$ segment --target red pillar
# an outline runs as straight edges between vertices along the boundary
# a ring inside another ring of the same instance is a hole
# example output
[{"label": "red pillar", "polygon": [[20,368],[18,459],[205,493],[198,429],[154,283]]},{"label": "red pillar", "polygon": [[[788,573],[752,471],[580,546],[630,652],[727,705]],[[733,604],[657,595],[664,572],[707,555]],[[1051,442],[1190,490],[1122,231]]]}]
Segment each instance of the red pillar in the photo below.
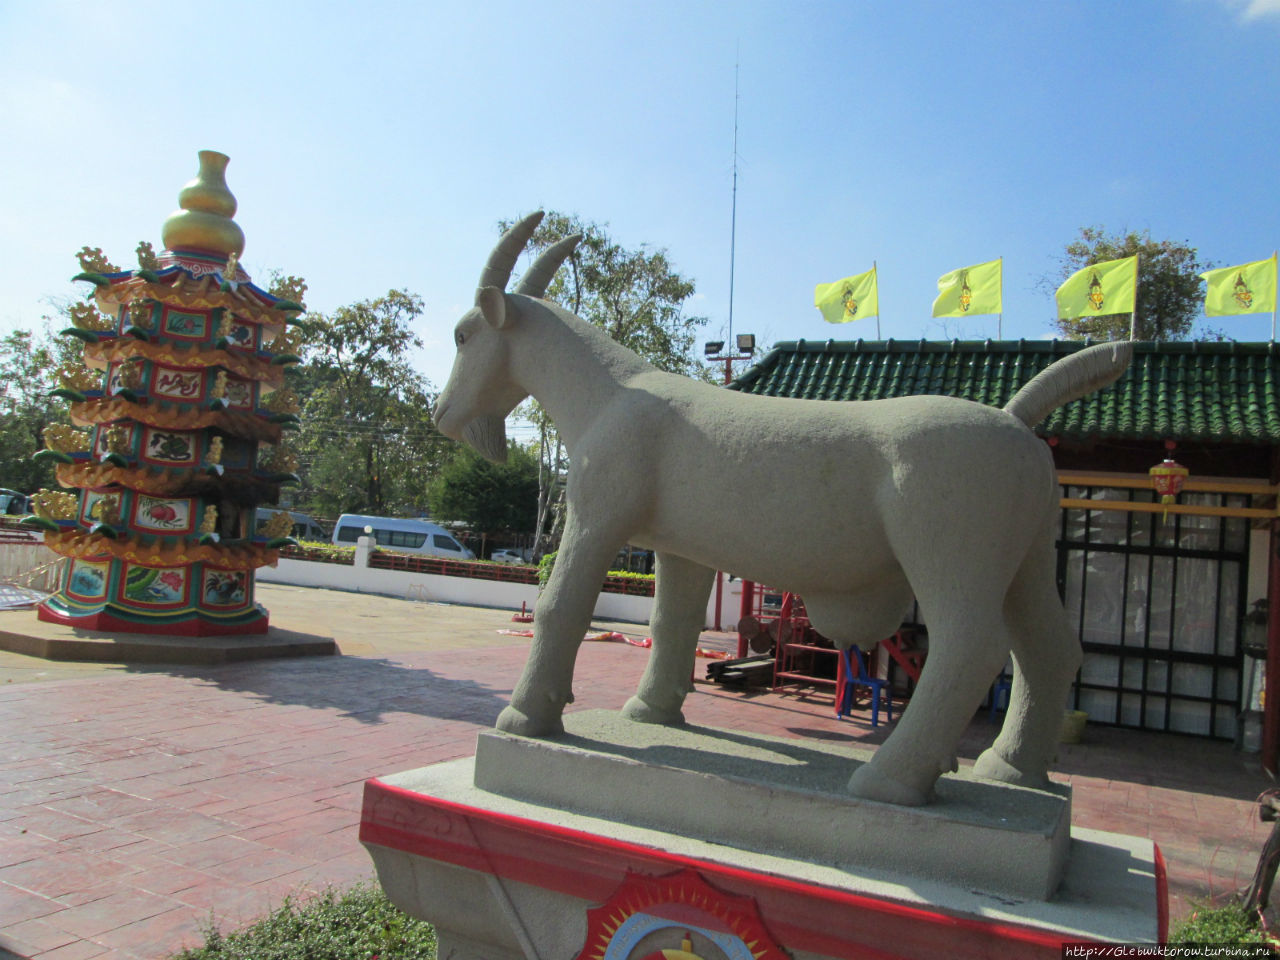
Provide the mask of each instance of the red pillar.
[{"label": "red pillar", "polygon": [[[746,580],[741,581],[742,591],[740,605],[740,619],[750,616],[754,613],[755,582]],[[737,653],[737,658],[741,659],[748,655],[748,640],[739,633]]]},{"label": "red pillar", "polygon": [[1268,645],[1265,672],[1265,688],[1263,710],[1262,764],[1265,771],[1274,778],[1280,768],[1280,553],[1280,522],[1272,521],[1269,543],[1268,582]]}]

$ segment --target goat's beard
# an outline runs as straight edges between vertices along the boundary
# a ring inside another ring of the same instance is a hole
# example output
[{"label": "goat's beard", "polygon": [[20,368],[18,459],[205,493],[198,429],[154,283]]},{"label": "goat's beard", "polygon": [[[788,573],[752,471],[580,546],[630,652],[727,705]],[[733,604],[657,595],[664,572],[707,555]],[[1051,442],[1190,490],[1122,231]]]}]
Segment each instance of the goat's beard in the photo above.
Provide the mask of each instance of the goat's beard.
[{"label": "goat's beard", "polygon": [[462,438],[487,460],[500,465],[507,461],[508,452],[505,428],[505,418],[491,415],[481,415],[472,420],[462,431]]}]

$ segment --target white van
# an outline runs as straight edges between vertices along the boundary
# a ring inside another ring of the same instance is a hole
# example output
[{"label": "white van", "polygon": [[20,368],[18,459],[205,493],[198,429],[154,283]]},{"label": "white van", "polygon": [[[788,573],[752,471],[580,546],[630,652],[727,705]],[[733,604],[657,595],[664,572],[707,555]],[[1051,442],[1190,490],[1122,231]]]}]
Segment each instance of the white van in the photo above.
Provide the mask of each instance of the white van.
[{"label": "white van", "polygon": [[[292,530],[289,535],[300,541],[313,541],[322,542],[328,539],[324,531],[312,517],[304,513],[289,511],[294,522]],[[270,508],[258,507],[255,513],[255,532],[260,532],[269,519],[282,511],[277,508]]]},{"label": "white van", "polygon": [[474,560],[475,554],[464,547],[444,528],[427,520],[415,519],[399,519],[364,515],[342,514],[334,527],[332,542],[338,545],[354,545],[360,537],[366,535],[366,527],[378,546],[394,550],[442,558]]}]

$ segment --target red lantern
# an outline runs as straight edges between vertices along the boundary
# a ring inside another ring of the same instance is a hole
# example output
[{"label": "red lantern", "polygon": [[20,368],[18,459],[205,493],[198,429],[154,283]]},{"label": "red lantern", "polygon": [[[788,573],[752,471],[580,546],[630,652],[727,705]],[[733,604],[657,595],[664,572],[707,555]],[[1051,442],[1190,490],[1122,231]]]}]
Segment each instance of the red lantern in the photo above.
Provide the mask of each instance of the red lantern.
[{"label": "red lantern", "polygon": [[[1154,488],[1161,497],[1161,502],[1167,506],[1174,503],[1189,472],[1188,468],[1176,462],[1171,456],[1174,444],[1166,440],[1166,447],[1169,453],[1163,462],[1150,468],[1149,473]],[[1164,520],[1167,520],[1168,513],[1167,508],[1164,512]]]}]

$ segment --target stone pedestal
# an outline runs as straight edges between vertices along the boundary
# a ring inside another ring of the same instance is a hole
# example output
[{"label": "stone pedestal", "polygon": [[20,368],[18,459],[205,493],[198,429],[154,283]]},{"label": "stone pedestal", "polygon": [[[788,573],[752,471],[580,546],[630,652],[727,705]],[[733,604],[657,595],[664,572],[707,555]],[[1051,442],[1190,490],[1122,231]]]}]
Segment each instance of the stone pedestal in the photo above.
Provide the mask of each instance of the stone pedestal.
[{"label": "stone pedestal", "polygon": [[843,786],[863,756],[837,747],[692,726],[674,729],[634,724],[606,711],[567,715],[565,736],[539,741],[493,731],[480,734],[476,756],[368,782],[361,831],[387,893],[400,907],[437,925],[442,955],[490,960],[648,957],[663,949],[732,957],[735,943],[760,942],[747,955],[775,949],[797,957],[985,957],[1001,950],[1017,957],[1059,957],[1063,941],[1153,941],[1159,936],[1162,871],[1152,842],[1071,828],[1068,790],[1036,791],[945,775],[938,783],[938,802],[924,808],[902,808],[848,797]]}]

